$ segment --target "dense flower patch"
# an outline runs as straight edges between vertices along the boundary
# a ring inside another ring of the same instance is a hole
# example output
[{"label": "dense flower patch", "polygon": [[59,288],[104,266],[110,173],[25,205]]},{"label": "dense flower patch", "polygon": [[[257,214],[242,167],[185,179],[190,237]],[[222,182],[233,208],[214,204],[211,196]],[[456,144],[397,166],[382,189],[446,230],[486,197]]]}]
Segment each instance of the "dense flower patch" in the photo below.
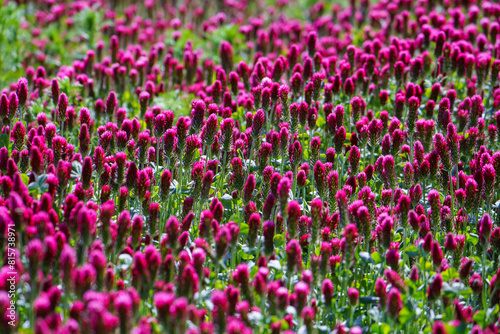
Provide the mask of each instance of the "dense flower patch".
[{"label": "dense flower patch", "polygon": [[466,333],[498,333],[500,297],[500,131],[500,59],[500,4],[486,1],[353,1],[347,6],[276,1],[272,7],[245,1],[158,1],[106,3],[91,0],[59,3],[52,1],[5,3],[0,14],[2,28],[0,114],[0,297],[1,333],[332,333]]}]

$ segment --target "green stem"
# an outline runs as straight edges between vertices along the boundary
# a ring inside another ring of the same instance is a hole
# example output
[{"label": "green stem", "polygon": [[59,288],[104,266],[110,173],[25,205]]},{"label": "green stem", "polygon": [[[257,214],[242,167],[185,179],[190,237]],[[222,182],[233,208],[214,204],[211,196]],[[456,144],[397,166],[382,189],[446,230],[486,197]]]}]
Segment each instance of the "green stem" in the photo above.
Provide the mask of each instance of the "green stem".
[{"label": "green stem", "polygon": [[204,170],[203,175],[205,175],[208,163],[209,158],[210,160],[211,154],[211,146],[209,145],[207,145],[207,154],[206,156]]},{"label": "green stem", "polygon": [[372,146],[371,149],[370,164],[373,165],[374,156],[375,150],[375,146]]},{"label": "green stem", "polygon": [[410,133],[409,137],[410,155],[408,160],[411,162],[412,162],[413,158],[413,148],[414,150],[413,143],[413,133]]},{"label": "green stem", "polygon": [[483,282],[482,289],[482,302],[483,310],[487,310],[487,305],[486,288],[487,284],[486,269],[486,261],[487,249],[487,245],[485,242],[483,245],[482,264],[482,278]]},{"label": "green stem", "polygon": [[222,194],[222,186],[225,179],[226,169],[227,160],[228,152],[223,152],[224,158],[223,157],[222,173],[218,183],[217,184],[216,192],[215,190],[214,196],[217,196],[218,191],[221,190],[221,196]]},{"label": "green stem", "polygon": [[181,160],[182,153],[179,153],[179,160],[178,177],[179,180],[178,185],[178,194],[180,194],[182,190],[183,183],[183,179],[182,174],[183,174],[182,165],[182,158]]},{"label": "green stem", "polygon": [[284,175],[284,158],[283,154],[281,159],[280,174],[283,175]]},{"label": "green stem", "polygon": [[257,138],[253,138],[248,157],[247,164],[246,169],[247,167],[247,172],[246,174],[245,181],[247,180],[250,173],[250,166],[253,153],[254,146],[255,142],[256,139],[257,141]]},{"label": "green stem", "polygon": [[341,304],[337,306],[342,307],[346,302],[347,292],[347,288],[348,270],[348,265],[347,261],[345,261],[344,266],[344,275],[342,275],[342,293]]},{"label": "green stem", "polygon": [[238,244],[236,241],[235,245],[232,250],[231,259],[231,270],[234,271],[235,269],[236,259]]},{"label": "green stem", "polygon": [[158,173],[159,169],[159,138],[157,139],[156,148],[156,173]]},{"label": "green stem", "polygon": [[455,218],[454,211],[454,189],[452,179],[452,168],[449,172],[449,181],[450,185],[451,203],[451,210],[452,222],[453,222]]},{"label": "green stem", "polygon": [[406,264],[410,264],[408,262],[408,256],[405,251],[407,238],[407,227],[403,227],[403,240],[402,244],[403,256],[403,269],[402,271],[403,279],[405,278],[405,274]]},{"label": "green stem", "polygon": [[353,319],[354,315],[355,307],[354,305],[351,305],[350,311],[350,315],[349,326],[352,327],[353,327]]},{"label": "green stem", "polygon": [[393,213],[394,199],[394,193],[395,189],[393,189],[391,193],[390,209],[390,214],[392,218]]},{"label": "green stem", "polygon": [[426,183],[424,179],[422,182],[423,188],[422,186],[423,195],[422,199],[423,201],[424,207],[425,209],[426,197]]},{"label": "green stem", "polygon": [[261,253],[261,249],[262,237],[263,224],[260,224],[259,235],[258,233],[259,237],[260,235],[258,244],[257,255],[256,260],[258,261],[260,257]]}]

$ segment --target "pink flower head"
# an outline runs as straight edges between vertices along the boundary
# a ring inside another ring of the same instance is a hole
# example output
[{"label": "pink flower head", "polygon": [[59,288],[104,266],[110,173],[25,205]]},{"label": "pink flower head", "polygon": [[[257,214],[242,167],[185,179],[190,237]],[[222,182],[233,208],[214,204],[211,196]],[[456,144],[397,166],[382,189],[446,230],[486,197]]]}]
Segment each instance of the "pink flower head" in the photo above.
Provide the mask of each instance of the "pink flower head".
[{"label": "pink flower head", "polygon": [[256,180],[254,175],[250,173],[245,184],[244,189],[244,194],[243,198],[246,203],[247,203],[252,200],[253,192],[255,189]]},{"label": "pink flower head", "polygon": [[228,73],[233,69],[233,49],[230,42],[224,40],[220,42],[219,48],[219,52],[221,59],[222,65],[224,69],[225,72]]},{"label": "pink flower head", "polygon": [[398,289],[394,288],[392,288],[389,292],[387,296],[387,310],[389,315],[393,318],[398,318],[400,312],[403,306],[403,304],[401,298],[401,293]]},{"label": "pink flower head", "polygon": [[261,222],[261,219],[260,214],[256,213],[252,213],[249,218],[248,223],[249,227],[249,231],[247,237],[247,241],[250,247],[254,247],[257,239]]},{"label": "pink flower head", "polygon": [[488,243],[492,230],[492,225],[493,227],[492,221],[489,214],[487,213],[483,215],[483,216],[479,223],[478,229],[479,231],[480,243],[484,244]]},{"label": "pink flower head", "polygon": [[433,281],[430,284],[427,291],[427,294],[430,301],[434,301],[435,300],[441,296],[443,281],[442,277],[438,272],[434,277]]},{"label": "pink flower head", "polygon": [[68,99],[66,94],[65,93],[61,93],[63,94],[59,95],[58,104],[58,117],[60,122],[64,122],[65,121],[67,117],[66,113],[68,106]]},{"label": "pink flower head", "polygon": [[348,295],[349,301],[352,306],[357,306],[359,302],[359,291],[355,288],[352,287],[348,289]]},{"label": "pink flower head", "polygon": [[301,215],[301,211],[299,203],[296,201],[290,201],[290,203],[288,203],[287,213],[288,217],[287,223],[288,233],[290,238],[295,238],[296,236],[298,224],[299,219]]}]

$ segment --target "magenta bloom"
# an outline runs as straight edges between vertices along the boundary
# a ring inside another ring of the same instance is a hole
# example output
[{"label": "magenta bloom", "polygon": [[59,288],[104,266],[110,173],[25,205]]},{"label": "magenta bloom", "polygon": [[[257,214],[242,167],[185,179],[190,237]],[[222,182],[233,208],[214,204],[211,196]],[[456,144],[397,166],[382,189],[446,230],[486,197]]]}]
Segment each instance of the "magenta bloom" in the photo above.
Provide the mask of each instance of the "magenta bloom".
[{"label": "magenta bloom", "polygon": [[433,280],[430,284],[427,291],[427,294],[430,301],[433,301],[440,297],[442,290],[443,279],[441,275],[439,273],[435,275]]},{"label": "magenta bloom", "polygon": [[[349,1],[342,5],[320,0],[304,8],[289,0],[260,1],[272,5],[265,14],[253,1],[216,1],[213,7],[199,1],[150,1],[113,8],[109,1],[45,1],[47,6],[36,6],[33,20],[19,22],[24,45],[13,64],[3,63],[16,77],[4,74],[0,94],[0,259],[0,299],[1,333],[13,333],[29,327],[36,333],[100,333],[141,334],[164,332],[192,334],[248,334],[260,327],[271,334],[330,332],[357,334],[387,327],[382,322],[439,334],[455,330],[474,333],[498,333],[497,316],[480,317],[500,302],[500,231],[497,208],[500,180],[500,26],[498,1]],[[99,14],[98,32],[77,14],[89,6]],[[46,37],[55,21],[62,36],[55,49]],[[420,317],[406,317],[414,298],[419,297]],[[474,294],[452,296],[452,291],[461,284]],[[25,1],[13,1],[8,5],[21,11]],[[89,36],[88,43],[75,35]],[[17,301],[15,313],[8,306]]]},{"label": "magenta bloom", "polygon": [[489,214],[487,212],[482,218],[478,226],[480,240],[482,244],[488,243],[492,230],[492,225],[493,227],[492,221]]},{"label": "magenta bloom", "polygon": [[352,287],[348,289],[348,297],[349,301],[352,306],[357,306],[359,302],[359,291],[355,288]]},{"label": "magenta bloom", "polygon": [[395,288],[392,288],[389,292],[387,296],[387,310],[390,317],[394,318],[398,318],[399,314],[399,313],[403,307],[403,304],[401,298],[401,294],[399,290]]},{"label": "magenta bloom", "polygon": [[243,198],[246,203],[248,203],[252,199],[254,188],[255,190],[255,182],[256,184],[255,176],[252,174],[250,174],[245,184],[243,192],[244,194]]}]

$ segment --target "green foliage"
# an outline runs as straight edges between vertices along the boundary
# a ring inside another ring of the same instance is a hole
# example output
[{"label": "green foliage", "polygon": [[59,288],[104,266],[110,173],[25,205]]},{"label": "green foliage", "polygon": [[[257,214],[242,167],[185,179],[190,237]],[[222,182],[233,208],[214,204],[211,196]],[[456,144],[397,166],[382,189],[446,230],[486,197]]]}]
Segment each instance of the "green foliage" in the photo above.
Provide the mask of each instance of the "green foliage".
[{"label": "green foliage", "polygon": [[29,40],[30,36],[29,32],[25,29],[20,28],[24,12],[22,8],[16,6],[14,2],[7,2],[0,5],[0,85],[3,87],[23,76],[22,61],[29,49],[25,46]]}]

